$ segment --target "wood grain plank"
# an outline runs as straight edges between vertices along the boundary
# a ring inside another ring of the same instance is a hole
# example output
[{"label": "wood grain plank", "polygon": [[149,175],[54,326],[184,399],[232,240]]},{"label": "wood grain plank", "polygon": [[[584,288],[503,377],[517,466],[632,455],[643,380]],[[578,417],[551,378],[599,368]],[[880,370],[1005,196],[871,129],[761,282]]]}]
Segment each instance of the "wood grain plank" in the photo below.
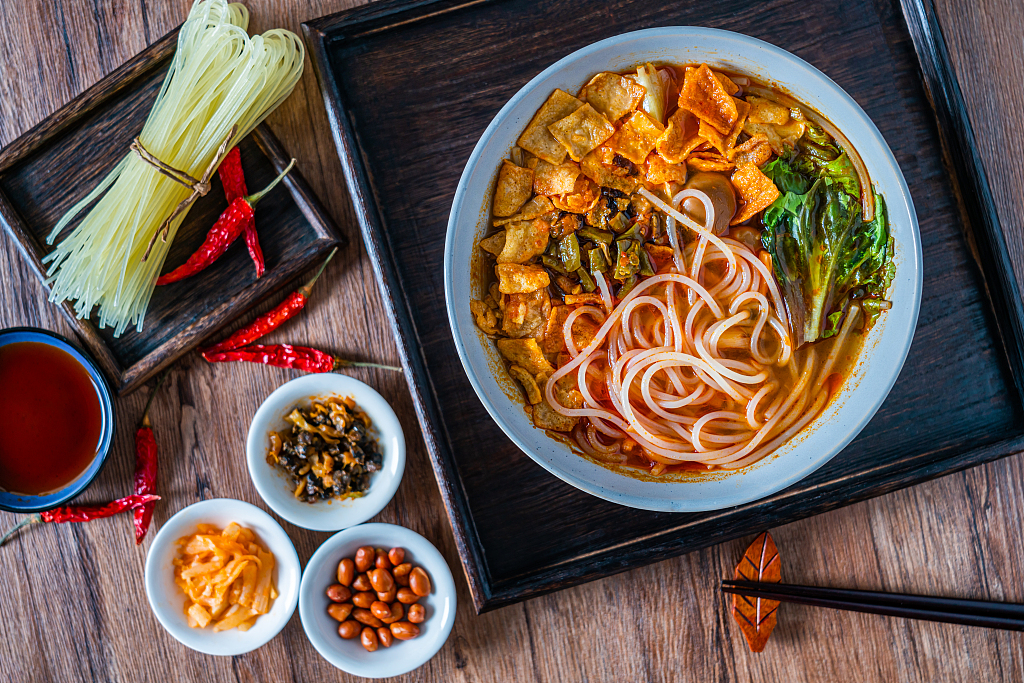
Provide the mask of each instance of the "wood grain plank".
[{"label": "wood grain plank", "polygon": [[[480,616],[473,616],[465,580],[456,572],[460,604],[454,631],[441,653],[421,670],[395,680],[464,683],[595,681],[777,681],[789,683],[856,679],[860,681],[1024,681],[1022,640],[1020,635],[784,606],[769,646],[760,656],[748,653],[716,591],[716,578],[729,575],[751,536]],[[133,546],[129,520],[114,519],[76,527],[40,527],[0,551],[0,677],[13,681],[359,681],[332,668],[307,643],[296,614],[279,637],[258,651],[235,658],[208,657],[188,650],[164,632],[146,606],[141,578],[146,546]],[[1016,456],[773,530],[790,581],[1024,601],[1024,552],[1018,539],[1024,522],[1024,458]],[[54,3],[0,4],[0,145],[9,142],[183,20],[189,0],[99,3],[59,0]],[[163,459],[159,485],[167,499],[156,511],[156,526],[189,502],[224,495],[263,506],[247,477],[243,454],[248,421],[262,398],[294,372],[243,366],[210,368],[193,356],[181,359],[154,405],[153,419]],[[269,120],[276,135],[307,167],[307,179],[338,224],[354,239],[334,259],[303,316],[271,339],[329,345],[333,350],[394,363],[398,360],[370,264],[366,259],[310,64],[296,93]],[[404,380],[391,374],[360,370],[351,374],[373,385],[394,404],[410,443],[407,472],[395,500],[376,519],[410,526],[436,543],[453,568],[459,561]],[[39,325],[69,336],[73,333],[5,236],[0,236],[0,326]],[[149,390],[116,400],[120,420],[111,460],[83,500],[97,501],[127,493],[133,467],[132,431]],[[298,31],[302,21],[352,6],[343,0],[248,1],[255,29],[283,26]],[[54,25],[43,4],[81,15],[81,34],[69,33],[72,57],[50,45]],[[1009,21],[986,23],[973,54],[1022,34]],[[327,535],[285,525],[304,563]],[[984,11],[1009,15],[1015,0],[988,0]],[[105,16],[107,44],[96,46],[95,7]],[[0,512],[0,528],[15,522],[16,516]],[[1011,113],[1010,130],[1024,123],[1019,113]],[[1004,58],[1024,69],[1020,52]],[[986,128],[977,125],[979,144],[986,144]],[[98,597],[98,611],[87,605],[90,592]],[[78,70],[74,87],[69,76],[70,63]]]}]

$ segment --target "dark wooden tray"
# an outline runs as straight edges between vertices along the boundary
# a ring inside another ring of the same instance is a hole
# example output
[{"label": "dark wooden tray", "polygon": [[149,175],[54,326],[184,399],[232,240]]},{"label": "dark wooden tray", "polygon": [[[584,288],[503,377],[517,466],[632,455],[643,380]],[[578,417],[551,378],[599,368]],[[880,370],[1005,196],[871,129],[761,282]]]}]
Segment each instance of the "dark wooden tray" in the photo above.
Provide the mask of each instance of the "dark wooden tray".
[{"label": "dark wooden tray", "polygon": [[[115,339],[110,328],[100,330],[94,321],[77,319],[70,304],[61,307],[118,392],[129,392],[262,299],[280,289],[341,240],[339,232],[301,176],[301,160],[273,194],[260,204],[256,220],[267,269],[258,281],[242,239],[230,247],[226,254],[200,276],[156,289],[140,333],[132,327]],[[124,156],[132,139],[140,132],[161,85],[177,43],[175,29],[0,151],[0,222],[16,241],[29,264],[42,280],[46,271],[40,259],[52,249],[44,240],[61,216],[84,195]],[[165,263],[165,272],[182,263],[201,244],[210,226],[227,206],[220,180],[215,178],[211,192],[196,202],[178,231]],[[254,192],[268,183],[290,160],[268,127],[260,125],[239,144],[249,189]]]},{"label": "dark wooden tray", "polygon": [[[513,0],[386,2],[306,23],[304,27],[367,248],[378,275],[477,610],[487,610],[818,513],[1003,456],[1024,448],[1024,421],[1015,379],[1021,379],[1021,300],[959,95],[927,5],[908,0],[906,17],[896,1],[832,0],[810,4],[793,0],[730,0],[712,4],[617,0],[596,4],[582,0],[525,2]],[[901,375],[885,404],[857,439],[827,465],[803,481],[771,497],[732,509],[696,514],[655,513],[624,508],[587,495],[549,475],[515,447],[488,416],[474,394],[456,355],[445,311],[441,258],[450,204],[462,169],[477,139],[498,109],[527,81],[557,59],[589,43],[630,30],[667,25],[705,25],[745,33],[782,46],[823,70],[864,106],[891,146],[908,181],[919,216],[924,255],[924,293],[915,340]],[[965,238],[962,214],[978,219],[970,228],[985,267],[979,269]],[[940,130],[949,147],[953,181],[944,167]],[[956,183],[976,204],[957,205]],[[992,309],[998,312],[1007,343],[1003,345]],[[934,94],[936,109],[930,105],[925,86]]]}]

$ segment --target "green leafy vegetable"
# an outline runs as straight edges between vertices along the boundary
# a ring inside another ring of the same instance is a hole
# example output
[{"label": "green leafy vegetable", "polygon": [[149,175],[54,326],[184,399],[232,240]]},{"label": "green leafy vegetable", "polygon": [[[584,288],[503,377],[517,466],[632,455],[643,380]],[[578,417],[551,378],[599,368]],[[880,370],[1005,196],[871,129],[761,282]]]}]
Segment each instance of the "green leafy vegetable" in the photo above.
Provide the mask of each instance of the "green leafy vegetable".
[{"label": "green leafy vegetable", "polygon": [[821,165],[819,169],[821,177],[827,177],[840,184],[847,193],[859,199],[861,192],[860,184],[857,173],[848,155],[844,151],[834,160]]},{"label": "green leafy vegetable", "polygon": [[846,191],[842,183],[824,172],[805,193],[787,192],[766,211],[764,219],[766,229],[762,237],[763,246],[771,253],[775,274],[783,294],[798,346],[835,334],[850,299],[857,297],[882,297],[891,279],[891,243],[885,206],[880,196],[876,195],[877,208],[875,218],[867,224],[861,219],[859,199]]},{"label": "green leafy vegetable", "polygon": [[789,193],[802,194],[806,193],[811,184],[805,177],[794,170],[789,161],[782,158],[776,158],[762,168],[763,173],[770,178],[783,195]]}]

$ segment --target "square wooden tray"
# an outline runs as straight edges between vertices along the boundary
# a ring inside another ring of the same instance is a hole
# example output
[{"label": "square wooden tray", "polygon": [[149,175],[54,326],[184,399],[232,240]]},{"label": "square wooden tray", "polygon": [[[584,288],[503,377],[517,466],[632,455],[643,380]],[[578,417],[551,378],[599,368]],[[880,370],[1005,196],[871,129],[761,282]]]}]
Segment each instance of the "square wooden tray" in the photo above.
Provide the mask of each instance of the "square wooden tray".
[{"label": "square wooden tray", "polygon": [[[242,239],[237,241],[215,264],[198,276],[155,290],[141,333],[132,327],[115,339],[110,328],[100,329],[93,320],[77,319],[69,302],[61,306],[81,339],[119,393],[128,393],[246,310],[284,286],[341,241],[339,233],[300,173],[301,160],[276,190],[259,205],[256,222],[267,270],[258,280]],[[175,29],[0,151],[0,220],[38,276],[46,280],[42,257],[53,248],[44,240],[61,216],[84,195],[127,153],[129,143],[140,131],[167,72],[179,32]],[[207,231],[227,205],[223,189],[216,177],[210,192],[195,203],[178,232],[165,262],[165,272],[182,263],[202,243]],[[289,157],[267,126],[261,124],[239,144],[248,185],[252,192],[264,186],[288,164]]]},{"label": "square wooden tray", "polygon": [[[305,30],[362,232],[386,301],[424,433],[478,612],[487,610],[815,514],[1006,455],[1024,448],[1021,394],[1022,320],[1020,297],[957,87],[928,4],[831,0],[810,4],[793,0],[730,0],[713,4],[615,0],[596,4],[582,0],[438,0],[429,2],[387,1],[310,22]],[[924,255],[924,291],[916,337],[899,380],[877,415],[852,443],[824,467],[797,484],[768,498],[730,509],[696,514],[655,513],[620,507],[578,491],[545,472],[505,437],[478,401],[456,355],[445,310],[441,267],[447,219],[457,182],[476,141],[496,112],[523,84],[553,62],[588,43],[631,30],[670,25],[705,25],[749,34],[785,48],[820,68],[856,99],[878,125],[902,167],[918,210]],[[961,215],[978,218],[970,228],[983,267],[972,257]],[[952,180],[943,163],[943,139],[948,147]]]}]

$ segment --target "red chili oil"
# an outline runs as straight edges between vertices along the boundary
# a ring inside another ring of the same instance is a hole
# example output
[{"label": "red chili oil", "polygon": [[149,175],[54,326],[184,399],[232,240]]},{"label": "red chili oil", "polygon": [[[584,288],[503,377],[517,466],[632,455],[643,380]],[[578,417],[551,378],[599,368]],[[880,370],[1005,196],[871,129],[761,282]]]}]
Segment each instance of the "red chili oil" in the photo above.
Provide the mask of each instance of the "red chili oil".
[{"label": "red chili oil", "polygon": [[38,495],[59,490],[73,481],[85,471],[95,457],[101,439],[102,413],[98,393],[88,372],[72,355],[57,347],[29,340],[0,346],[0,489],[23,495]]}]

